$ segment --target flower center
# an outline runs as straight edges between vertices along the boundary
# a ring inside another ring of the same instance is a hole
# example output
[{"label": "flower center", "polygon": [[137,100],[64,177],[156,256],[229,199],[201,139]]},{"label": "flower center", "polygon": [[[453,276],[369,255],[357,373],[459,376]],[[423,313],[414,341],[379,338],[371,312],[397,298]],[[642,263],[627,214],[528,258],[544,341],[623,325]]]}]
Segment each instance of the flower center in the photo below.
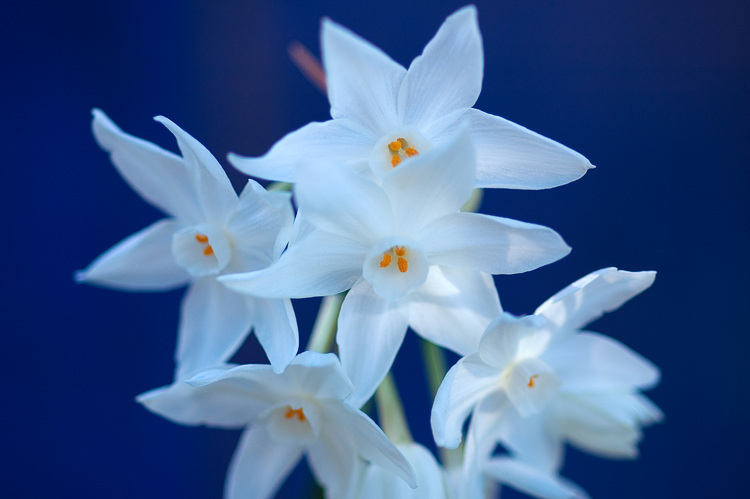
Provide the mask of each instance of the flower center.
[{"label": "flower center", "polygon": [[307,419],[302,408],[294,409],[287,407],[285,414],[285,419],[293,419],[296,417],[298,421],[303,422],[307,421]]},{"label": "flower center", "polygon": [[530,375],[527,385],[528,388],[534,388],[535,384],[535,379],[539,377],[539,374],[535,374],[531,376]]},{"label": "flower center", "polygon": [[204,234],[196,233],[195,238],[197,242],[201,245],[205,245],[202,251],[204,256],[210,256],[214,254],[214,251],[212,247],[209,243],[209,237]]},{"label": "flower center", "polygon": [[388,151],[391,155],[391,166],[395,168],[397,166],[401,163],[402,159],[412,157],[419,154],[419,151],[415,148],[409,145],[405,138],[399,138],[387,144]]},{"label": "flower center", "polygon": [[380,263],[380,268],[388,268],[392,262],[394,255],[396,258],[397,266],[399,271],[403,273],[408,272],[408,261],[405,257],[406,253],[406,248],[403,246],[395,246],[383,253],[383,258]]}]

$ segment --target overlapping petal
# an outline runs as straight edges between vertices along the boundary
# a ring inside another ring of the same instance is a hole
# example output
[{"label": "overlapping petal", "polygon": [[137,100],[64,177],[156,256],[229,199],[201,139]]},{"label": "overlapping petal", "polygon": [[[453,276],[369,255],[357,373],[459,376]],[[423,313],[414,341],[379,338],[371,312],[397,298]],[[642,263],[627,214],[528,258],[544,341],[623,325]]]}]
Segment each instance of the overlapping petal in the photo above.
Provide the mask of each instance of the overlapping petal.
[{"label": "overlapping petal", "polygon": [[175,263],[171,249],[173,233],[180,228],[180,223],[171,219],[162,219],[121,241],[98,257],[85,269],[76,273],[76,281],[128,291],[159,291],[173,289],[187,283],[191,277],[186,271]]},{"label": "overlapping petal", "polygon": [[569,487],[555,476],[544,472],[538,468],[520,460],[507,457],[493,458],[485,465],[484,470],[486,474],[495,480],[532,496],[543,499],[572,499],[577,497],[575,490]]},{"label": "overlapping petal", "polygon": [[245,298],[253,301],[253,329],[273,368],[274,372],[279,373],[293,360],[299,348],[299,338],[296,318],[290,299],[273,299],[251,298]]}]

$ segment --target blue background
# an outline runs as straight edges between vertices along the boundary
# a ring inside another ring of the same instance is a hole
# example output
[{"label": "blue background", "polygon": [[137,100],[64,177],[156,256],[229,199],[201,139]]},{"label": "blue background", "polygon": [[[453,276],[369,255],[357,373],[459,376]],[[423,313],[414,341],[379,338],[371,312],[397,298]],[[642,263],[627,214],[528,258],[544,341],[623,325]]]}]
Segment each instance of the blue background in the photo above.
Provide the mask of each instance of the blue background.
[{"label": "blue background", "polygon": [[[2,56],[0,139],[2,143],[2,346],[3,389],[0,494],[5,497],[147,498],[166,497],[218,497],[238,432],[181,427],[151,414],[134,402],[135,395],[170,382],[180,291],[160,294],[128,294],[73,284],[72,275],[109,246],[162,216],[125,186],[89,134],[90,108],[101,107],[125,130],[175,150],[174,138],[150,117],[164,114],[200,140],[224,163],[227,151],[259,156],[286,132],[328,116],[327,100],[304,79],[286,56],[287,43],[297,39],[317,54],[319,18],[326,15],[359,33],[406,66],[421,51],[445,17],[463,4],[455,1],[376,2],[326,1],[175,1],[17,2],[4,6],[0,32]],[[476,108],[506,117],[586,154],[597,167],[576,183],[548,191],[495,191],[487,193],[483,211],[552,227],[574,248],[568,257],[539,271],[496,279],[504,309],[516,314],[531,313],[544,299],[579,277],[602,267],[659,271],[655,286],[590,328],[619,339],[662,367],[663,381],[649,395],[666,413],[665,423],[647,430],[637,462],[612,462],[570,450],[564,473],[598,498],[744,496],[750,443],[748,372],[748,186],[750,86],[750,4],[740,0],[590,0],[584,1],[477,1],[486,57],[483,91]],[[429,443],[429,399],[421,375],[417,337],[411,334],[394,367],[417,440]],[[281,492],[292,498],[311,487],[304,465]],[[315,312],[315,300],[297,303],[304,343]],[[264,362],[254,338],[239,354],[238,360]],[[240,188],[244,177],[230,170],[232,181]]]}]

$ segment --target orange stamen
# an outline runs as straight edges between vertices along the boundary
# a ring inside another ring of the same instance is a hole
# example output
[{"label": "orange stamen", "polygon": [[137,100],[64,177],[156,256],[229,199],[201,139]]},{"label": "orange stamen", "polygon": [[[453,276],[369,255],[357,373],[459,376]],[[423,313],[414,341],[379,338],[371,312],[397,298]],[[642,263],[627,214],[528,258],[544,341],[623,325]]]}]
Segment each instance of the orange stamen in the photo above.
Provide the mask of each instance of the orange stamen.
[{"label": "orange stamen", "polygon": [[393,155],[391,161],[392,167],[395,167],[399,165],[401,161],[401,157],[397,155]]},{"label": "orange stamen", "polygon": [[380,262],[380,266],[381,268],[385,268],[389,266],[391,262],[392,258],[391,257],[388,253],[384,253],[382,261]]},{"label": "orange stamen", "polygon": [[208,236],[207,236],[203,234],[197,234],[196,233],[195,238],[199,243],[207,243],[209,240]]},{"label": "orange stamen", "polygon": [[299,421],[302,422],[306,421],[306,417],[304,413],[302,408],[296,409],[292,409],[291,407],[286,410],[285,417],[287,419],[291,419],[295,417],[296,416]]},{"label": "orange stamen", "polygon": [[393,152],[397,152],[402,147],[402,143],[399,139],[389,143],[389,149]]},{"label": "orange stamen", "polygon": [[210,256],[214,254],[214,251],[211,245],[208,245],[204,248],[203,253],[206,256]]},{"label": "orange stamen", "polygon": [[532,375],[529,379],[529,381],[527,385],[528,388],[534,388],[535,384],[535,378],[538,378],[539,375],[538,374],[536,375]]},{"label": "orange stamen", "polygon": [[398,267],[400,272],[404,273],[408,271],[408,262],[405,258],[401,257],[398,257],[397,262]]},{"label": "orange stamen", "polygon": [[416,155],[419,154],[417,150],[415,148],[411,147],[410,147],[404,150],[408,157],[411,157]]},{"label": "orange stamen", "polygon": [[403,246],[399,247],[393,247],[395,254],[401,257],[405,255],[406,248]]}]

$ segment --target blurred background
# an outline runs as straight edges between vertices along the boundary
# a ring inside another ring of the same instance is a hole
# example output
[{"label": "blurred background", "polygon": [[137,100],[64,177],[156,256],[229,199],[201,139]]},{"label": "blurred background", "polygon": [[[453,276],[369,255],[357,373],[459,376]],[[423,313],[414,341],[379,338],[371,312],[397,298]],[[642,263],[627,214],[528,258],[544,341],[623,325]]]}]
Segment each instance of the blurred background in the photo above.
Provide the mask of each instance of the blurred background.
[{"label": "blurred background", "polygon": [[[237,189],[245,182],[225,161],[227,151],[260,156],[281,136],[311,121],[329,119],[327,99],[290,63],[286,46],[296,39],[318,56],[319,19],[326,15],[357,32],[407,67],[445,18],[464,3],[452,0],[355,2],[295,0],[203,1],[71,1],[65,2],[14,2],[5,6],[0,20],[2,181],[2,366],[9,375],[3,388],[0,493],[3,497],[218,498],[239,432],[181,427],[152,414],[134,402],[135,395],[171,382],[178,306],[182,293],[130,294],[74,284],[72,275],[113,244],[162,216],[127,187],[90,136],[90,108],[101,107],[123,130],[176,151],[173,136],[150,118],[165,114],[208,147],[224,165]],[[750,4],[740,0],[598,0],[560,1],[480,0],[477,4],[485,51],[484,87],[476,108],[509,119],[580,151],[597,166],[576,183],[546,191],[488,191],[483,212],[550,226],[574,248],[567,258],[531,273],[495,279],[504,308],[514,314],[529,314],[549,296],[585,274],[603,267],[659,271],[655,286],[589,328],[617,338],[662,368],[662,383],[647,394],[666,412],[666,422],[646,430],[638,461],[608,461],[569,449],[563,474],[586,489],[594,498],[733,497],[744,496],[750,442],[748,354],[748,215],[750,103]],[[393,367],[416,440],[430,446],[428,390],[423,380],[417,335],[410,334]],[[312,487],[307,467],[302,464],[282,490],[279,497],[300,497]],[[316,299],[295,302],[304,344],[317,308]],[[266,362],[253,338],[236,357],[239,362]]]}]

